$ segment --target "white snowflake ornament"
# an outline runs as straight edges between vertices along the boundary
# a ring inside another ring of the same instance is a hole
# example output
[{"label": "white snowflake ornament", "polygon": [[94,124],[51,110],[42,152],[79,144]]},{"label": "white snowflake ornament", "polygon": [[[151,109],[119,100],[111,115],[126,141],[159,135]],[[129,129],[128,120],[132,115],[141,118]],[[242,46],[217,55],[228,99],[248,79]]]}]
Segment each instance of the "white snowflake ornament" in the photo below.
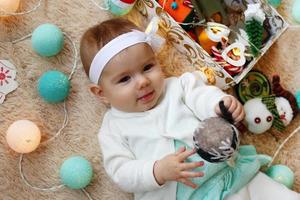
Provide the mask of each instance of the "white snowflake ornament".
[{"label": "white snowflake ornament", "polygon": [[18,86],[18,84],[16,80],[15,81],[16,75],[16,68],[12,63],[7,60],[0,60],[0,103],[1,105],[4,101],[7,94],[15,90]]}]

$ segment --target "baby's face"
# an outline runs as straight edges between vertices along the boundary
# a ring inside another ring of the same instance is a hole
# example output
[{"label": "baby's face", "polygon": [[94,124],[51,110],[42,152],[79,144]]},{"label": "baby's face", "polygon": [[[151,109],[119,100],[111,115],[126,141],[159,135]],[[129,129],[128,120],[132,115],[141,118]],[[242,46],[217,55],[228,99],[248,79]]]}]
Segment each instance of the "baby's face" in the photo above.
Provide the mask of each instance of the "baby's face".
[{"label": "baby's face", "polygon": [[149,45],[145,43],[141,43],[130,47],[122,51],[110,60],[105,68],[101,77],[100,85],[102,88],[104,95],[112,106],[119,110],[127,112],[140,112],[148,110],[154,107],[157,103],[163,91],[164,85],[164,77],[161,68],[155,58],[153,51]]}]

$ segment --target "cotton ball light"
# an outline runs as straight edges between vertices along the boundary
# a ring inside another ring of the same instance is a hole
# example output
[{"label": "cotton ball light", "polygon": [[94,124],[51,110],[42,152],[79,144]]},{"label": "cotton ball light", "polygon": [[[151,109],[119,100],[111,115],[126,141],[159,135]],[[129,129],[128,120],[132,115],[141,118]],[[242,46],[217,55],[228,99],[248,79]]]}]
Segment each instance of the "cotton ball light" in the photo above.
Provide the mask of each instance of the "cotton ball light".
[{"label": "cotton ball light", "polygon": [[136,0],[107,0],[107,5],[108,3],[110,12],[114,14],[119,16],[124,15],[130,12],[134,5]]},{"label": "cotton ball light", "polygon": [[279,5],[280,5],[282,0],[268,0],[268,3],[271,5],[275,8],[279,7]]},{"label": "cotton ball light", "polygon": [[297,90],[295,97],[296,95],[296,97],[298,108],[300,108],[300,90],[298,92]]},{"label": "cotton ball light", "polygon": [[267,175],[277,182],[278,182],[284,185],[290,189],[293,187],[294,181],[294,174],[292,170],[286,166],[284,165],[274,165],[270,167],[266,172]]},{"label": "cotton ball light", "polygon": [[33,151],[37,148],[40,143],[41,138],[41,134],[39,129],[37,125],[31,121],[27,120],[18,120],[11,124],[8,129],[6,133],[6,139],[9,146],[12,149],[18,153],[29,153]]},{"label": "cotton ball light", "polygon": [[41,97],[47,102],[52,103],[56,103],[61,102],[68,96],[70,88],[70,82],[67,76],[63,73],[59,71],[53,70],[51,70],[46,72],[39,78],[38,83],[38,92]]},{"label": "cotton ball light", "polygon": [[300,0],[294,0],[293,6],[292,9],[292,15],[296,22],[300,23]]},{"label": "cotton ball light", "polygon": [[57,54],[62,50],[64,43],[64,37],[62,32],[56,25],[50,24],[46,23],[48,24],[43,24],[39,26],[33,31],[31,40],[32,44],[32,47],[39,55],[49,57],[53,56]]},{"label": "cotton ball light", "polygon": [[91,165],[90,162],[83,157],[81,156],[73,156],[64,161],[60,169],[60,177],[63,184],[72,189],[81,189],[87,186],[91,181],[93,174],[93,170]]},{"label": "cotton ball light", "polygon": [[0,11],[2,11],[6,13],[11,13],[16,12],[19,6],[20,2],[20,0],[0,0]]}]

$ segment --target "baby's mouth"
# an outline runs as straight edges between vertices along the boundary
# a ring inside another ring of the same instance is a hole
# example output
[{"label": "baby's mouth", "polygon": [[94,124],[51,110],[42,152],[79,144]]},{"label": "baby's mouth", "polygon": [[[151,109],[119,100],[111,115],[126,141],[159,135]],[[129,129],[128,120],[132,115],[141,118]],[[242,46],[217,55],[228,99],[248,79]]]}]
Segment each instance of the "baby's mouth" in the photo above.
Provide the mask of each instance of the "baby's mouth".
[{"label": "baby's mouth", "polygon": [[137,100],[140,101],[144,102],[145,103],[152,100],[154,96],[154,90],[152,90],[152,91],[147,93],[140,97],[139,96]]}]

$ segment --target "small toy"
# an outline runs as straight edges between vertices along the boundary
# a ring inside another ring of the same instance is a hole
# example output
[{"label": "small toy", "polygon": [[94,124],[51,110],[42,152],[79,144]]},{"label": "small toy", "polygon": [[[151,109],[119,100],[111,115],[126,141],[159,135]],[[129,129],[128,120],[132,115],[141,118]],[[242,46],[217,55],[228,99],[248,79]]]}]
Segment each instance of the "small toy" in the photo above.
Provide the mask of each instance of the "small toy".
[{"label": "small toy", "polygon": [[272,80],[272,90],[274,94],[278,97],[283,97],[288,100],[289,103],[292,109],[293,113],[293,118],[297,115],[298,111],[298,108],[297,101],[294,95],[289,91],[283,88],[280,83],[280,79],[279,75],[275,74],[277,75],[273,75]]},{"label": "small toy", "polygon": [[258,3],[256,4],[248,4],[247,10],[245,12],[245,26],[247,34],[249,39],[251,50],[254,56],[258,56],[260,50],[262,46],[263,34],[263,23],[265,19],[265,15],[261,8],[259,7],[262,6]]},{"label": "small toy", "polygon": [[[197,150],[197,153],[205,160],[213,163],[226,161],[233,157],[234,153],[238,150],[239,144],[239,135],[238,131],[235,126],[230,123],[231,121],[233,124],[233,120],[231,114],[223,110],[226,109],[222,100],[219,105],[222,112],[224,118],[218,117],[214,117],[206,119],[200,123],[198,127],[194,132],[193,141],[194,139],[194,145]],[[224,120],[225,117],[228,121]]]},{"label": "small toy", "polygon": [[291,121],[293,117],[293,112],[288,100],[283,97],[276,97],[273,95],[260,98],[255,98],[251,99],[245,103],[244,108],[246,114],[245,119],[249,131],[256,134],[260,134],[266,131],[272,127],[270,126],[274,126],[277,130],[282,131]]},{"label": "small toy", "polygon": [[243,0],[224,0],[225,5],[230,9],[236,12],[241,12],[245,10],[246,8],[246,6]]},{"label": "small toy", "polygon": [[236,88],[236,92],[239,99],[242,103],[244,103],[252,98],[268,96],[271,94],[271,86],[266,76],[263,74],[257,71],[250,71],[241,81],[237,86]]},{"label": "small toy", "polygon": [[200,15],[204,15],[207,21],[215,22],[225,24],[227,25],[228,23],[228,18],[224,7],[221,1],[219,0],[203,0],[199,1],[192,1],[193,4],[196,9],[196,12]]},{"label": "small toy", "polygon": [[[180,0],[158,0],[158,2],[171,17],[174,18],[175,21],[179,23],[189,23],[194,21],[195,15],[194,10],[189,5],[185,3]],[[190,26],[183,25],[182,27],[187,30],[190,29]]]},{"label": "small toy", "polygon": [[272,114],[263,103],[262,104],[261,98],[254,98],[252,99],[247,101],[244,106],[245,114],[245,120],[247,124],[246,125],[249,131],[256,134],[260,134],[270,129],[273,123],[273,118]]},{"label": "small toy", "polygon": [[214,46],[217,46],[218,43],[222,41],[222,38],[228,38],[230,31],[228,27],[222,24],[212,22],[208,22],[206,28],[200,32],[198,39],[199,43],[201,46],[207,53],[212,54],[212,50],[210,49]]}]

